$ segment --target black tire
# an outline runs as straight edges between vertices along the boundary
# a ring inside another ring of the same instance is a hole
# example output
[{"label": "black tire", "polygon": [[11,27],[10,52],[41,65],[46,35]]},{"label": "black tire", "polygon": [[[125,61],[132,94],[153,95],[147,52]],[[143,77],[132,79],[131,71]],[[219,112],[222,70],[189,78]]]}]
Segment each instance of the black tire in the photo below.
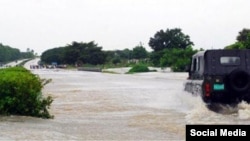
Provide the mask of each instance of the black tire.
[{"label": "black tire", "polygon": [[249,74],[245,71],[238,69],[237,69],[233,71],[229,74],[229,85],[232,89],[233,90],[236,92],[244,92],[248,90],[250,85],[250,79]]}]

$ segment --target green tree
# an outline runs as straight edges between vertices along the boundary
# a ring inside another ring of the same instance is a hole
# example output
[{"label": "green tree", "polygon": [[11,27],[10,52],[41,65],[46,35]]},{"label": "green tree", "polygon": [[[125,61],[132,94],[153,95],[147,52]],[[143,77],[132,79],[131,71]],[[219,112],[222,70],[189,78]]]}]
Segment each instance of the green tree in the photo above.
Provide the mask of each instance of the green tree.
[{"label": "green tree", "polygon": [[176,72],[176,71],[180,72],[185,71],[187,65],[191,63],[191,59],[189,58],[193,57],[191,56],[197,52],[197,50],[193,50],[191,46],[184,49],[174,48],[172,49],[164,50],[164,54],[161,58],[160,61],[160,65],[162,68],[169,67],[174,71]]},{"label": "green tree", "polygon": [[64,58],[64,54],[65,48],[61,47],[56,48],[50,49],[46,51],[43,53],[42,52],[41,59],[42,61],[47,63],[50,64],[53,62],[57,62],[59,64],[65,63]]},{"label": "green tree", "polygon": [[11,47],[7,45],[4,45],[0,43],[0,63],[4,63],[17,60],[20,59],[27,58],[31,58],[35,56],[32,53],[28,52],[20,52],[20,50],[16,48]]},{"label": "green tree", "polygon": [[102,52],[102,47],[100,47],[92,41],[92,42],[85,43],[79,42],[72,42],[72,44],[70,44],[64,47],[54,48],[46,51],[42,53],[41,58],[42,62],[49,63],[53,62],[62,63],[73,64],[73,65],[77,63],[77,64],[81,65],[82,64],[91,64],[93,65],[102,64],[104,63],[106,59],[104,58],[106,57],[103,51]]},{"label": "green tree", "polygon": [[190,37],[189,36],[184,34],[180,28],[176,28],[172,29],[168,29],[165,31],[161,30],[157,32],[154,36],[150,38],[149,45],[154,51],[160,51],[166,49],[180,48],[183,49],[187,48],[189,46],[194,45],[192,41],[190,41]]},{"label": "green tree", "polygon": [[250,49],[250,29],[244,28],[239,32],[239,33],[237,37],[236,38],[237,42],[236,42],[233,44],[226,46],[225,49]]},{"label": "green tree", "polygon": [[149,56],[150,58],[150,60],[154,66],[159,67],[160,67],[160,60],[161,58],[164,54],[164,50],[160,50],[162,51],[155,51],[151,52]]},{"label": "green tree", "polygon": [[106,64],[107,63],[111,63],[115,55],[113,54],[115,54],[114,51],[111,51],[107,50],[109,51],[104,51],[105,59]]},{"label": "green tree", "polygon": [[127,48],[122,50],[117,50],[113,51],[115,56],[118,57],[116,56],[120,57],[120,59],[124,60],[128,60],[132,58],[132,53],[133,55],[132,51]]},{"label": "green tree", "polygon": [[242,42],[236,42],[236,43],[226,46],[225,49],[245,49],[245,47]]},{"label": "green tree", "polygon": [[249,36],[250,32],[250,29],[244,28],[239,32],[239,34],[236,38],[238,42],[245,42],[249,40],[250,40]]},{"label": "green tree", "polygon": [[78,46],[80,53],[80,58],[79,56],[78,61],[80,61],[86,64],[93,64],[91,65],[103,64],[105,61],[105,55],[103,51],[102,52],[102,47],[100,47],[92,41],[93,42],[85,43],[80,43]]},{"label": "green tree", "polygon": [[195,44],[191,41],[189,36],[184,34],[180,28],[176,28],[172,29],[168,29],[165,31],[161,30],[157,32],[156,33],[153,38],[151,37],[149,41],[149,45],[153,50],[153,51],[150,56],[150,59],[154,66],[161,66],[160,60],[162,58],[166,51],[173,49],[185,49],[190,46],[194,45]]},{"label": "green tree", "polygon": [[143,46],[139,45],[139,46],[134,47],[132,51],[132,55],[134,59],[144,59],[148,57],[148,52],[147,51]]}]

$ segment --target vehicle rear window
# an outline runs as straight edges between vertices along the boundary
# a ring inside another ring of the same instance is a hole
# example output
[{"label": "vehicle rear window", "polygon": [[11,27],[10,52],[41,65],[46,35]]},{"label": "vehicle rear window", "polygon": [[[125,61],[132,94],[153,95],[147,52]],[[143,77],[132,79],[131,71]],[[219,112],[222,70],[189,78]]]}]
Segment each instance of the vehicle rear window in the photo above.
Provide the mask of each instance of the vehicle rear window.
[{"label": "vehicle rear window", "polygon": [[220,63],[223,65],[240,65],[240,57],[233,57],[229,56],[225,56],[220,58]]}]

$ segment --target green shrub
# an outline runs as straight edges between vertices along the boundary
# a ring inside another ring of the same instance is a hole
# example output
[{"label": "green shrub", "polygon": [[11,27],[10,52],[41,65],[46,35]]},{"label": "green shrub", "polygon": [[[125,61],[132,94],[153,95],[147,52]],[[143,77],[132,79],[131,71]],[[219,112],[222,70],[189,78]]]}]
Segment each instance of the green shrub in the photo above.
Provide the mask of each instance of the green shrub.
[{"label": "green shrub", "polygon": [[150,71],[147,65],[142,64],[138,64],[134,66],[129,70],[128,74],[129,73],[133,73],[140,72],[149,72]]},{"label": "green shrub", "polygon": [[43,98],[41,93],[43,86],[49,82],[48,80],[44,80],[40,79],[37,75],[33,74],[28,70],[22,67],[12,67],[14,68],[1,69],[0,72],[0,114],[5,115],[21,115],[38,117],[45,118],[50,118],[54,117],[49,114],[48,110],[53,100],[49,95],[47,98]]}]

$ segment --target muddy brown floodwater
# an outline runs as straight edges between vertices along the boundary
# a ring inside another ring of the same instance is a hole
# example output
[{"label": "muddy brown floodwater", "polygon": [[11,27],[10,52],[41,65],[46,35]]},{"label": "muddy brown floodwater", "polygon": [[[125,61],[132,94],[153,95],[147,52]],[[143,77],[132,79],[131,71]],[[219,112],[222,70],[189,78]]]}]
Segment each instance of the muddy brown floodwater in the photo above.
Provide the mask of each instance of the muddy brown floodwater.
[{"label": "muddy brown floodwater", "polygon": [[39,75],[41,78],[52,79],[51,83],[47,84],[43,90],[44,96],[51,95],[54,99],[50,109],[50,113],[55,116],[54,119],[43,119],[21,116],[0,116],[0,140],[162,140],[166,141],[177,140],[185,140],[185,125],[188,124],[250,124],[250,105],[242,103],[237,111],[226,114],[220,114],[209,111],[199,97],[195,97],[183,91],[183,84],[187,76],[187,73],[175,73],[162,71],[136,74],[115,74],[54,69],[39,69],[30,71]]}]

